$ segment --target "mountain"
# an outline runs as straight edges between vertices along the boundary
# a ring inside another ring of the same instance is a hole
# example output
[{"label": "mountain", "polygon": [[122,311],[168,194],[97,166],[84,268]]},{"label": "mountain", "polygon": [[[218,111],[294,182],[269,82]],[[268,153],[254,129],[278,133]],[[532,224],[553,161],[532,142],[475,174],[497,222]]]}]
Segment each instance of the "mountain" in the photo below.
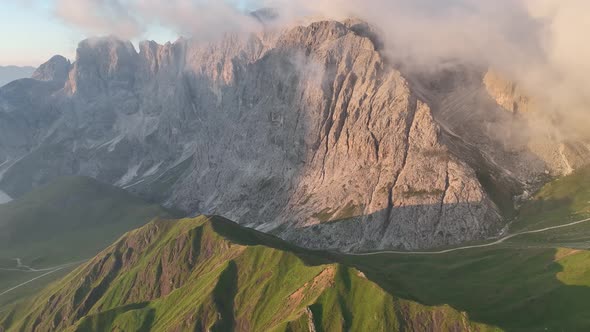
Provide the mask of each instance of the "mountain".
[{"label": "mountain", "polygon": [[[20,198],[9,203],[0,205],[0,294],[0,304],[10,303],[27,294],[28,290],[4,293],[7,289],[61,266],[89,259],[113,242],[124,232],[146,224],[152,219],[159,216],[166,217],[172,214],[156,205],[149,204],[123,190],[83,177],[68,177],[56,180],[27,194]],[[42,285],[51,279],[51,275],[40,281]]]},{"label": "mountain", "polygon": [[515,214],[514,197],[526,197],[551,177],[566,174],[590,161],[590,151],[584,142],[563,142],[550,133],[541,140],[527,133],[533,116],[507,110],[493,85],[486,78],[487,69],[460,67],[434,72],[419,72],[389,62],[376,32],[370,25],[352,19],[343,22],[322,21],[282,30],[266,29],[255,35],[230,34],[217,41],[207,43],[185,39],[163,45],[144,41],[137,52],[131,43],[111,37],[80,42],[75,62],[41,66],[45,68],[62,68],[49,80],[20,80],[0,89],[0,189],[14,199],[60,175],[86,175],[124,188],[150,200],[194,214],[220,214],[243,225],[274,234],[307,248],[361,251],[392,248],[411,249],[447,246],[497,236]]},{"label": "mountain", "polygon": [[45,81],[51,81],[64,82],[67,80],[71,66],[71,62],[62,56],[56,55],[48,61],[35,70],[31,77],[36,80]]},{"label": "mountain", "polygon": [[113,244],[58,281],[34,293],[28,299],[0,306],[0,331],[177,331],[194,330],[301,331],[585,331],[590,325],[590,315],[585,305],[590,294],[590,256],[587,241],[590,235],[590,168],[585,168],[547,184],[523,205],[502,241],[479,242],[442,251],[348,254],[303,249],[270,235],[240,226],[224,218],[203,216],[178,220],[159,218],[122,236]]},{"label": "mountain", "polygon": [[114,244],[60,281],[47,288],[37,297],[0,314],[0,330],[54,331],[238,331],[342,331],[446,330],[492,331],[492,327],[470,322],[467,316],[447,306],[429,307],[391,295],[369,280],[358,270],[319,259],[310,252],[296,248],[277,239],[244,229],[222,218],[201,216],[193,219],[174,220],[157,220],[137,230],[127,233]]},{"label": "mountain", "polygon": [[10,82],[23,78],[30,78],[33,73],[34,73],[35,69],[34,67],[26,66],[27,67],[9,66],[0,66],[0,87],[1,87]]}]

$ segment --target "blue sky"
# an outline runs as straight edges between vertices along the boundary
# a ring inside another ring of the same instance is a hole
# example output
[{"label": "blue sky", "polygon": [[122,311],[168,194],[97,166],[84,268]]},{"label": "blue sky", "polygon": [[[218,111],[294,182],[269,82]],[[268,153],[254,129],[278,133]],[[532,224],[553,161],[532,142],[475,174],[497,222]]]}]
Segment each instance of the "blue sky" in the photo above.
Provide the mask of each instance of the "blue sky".
[{"label": "blue sky", "polygon": [[[0,0],[0,39],[2,46],[0,53],[0,65],[28,65],[37,66],[57,53],[71,59],[75,57],[75,50],[79,41],[87,37],[81,30],[67,24],[54,14],[53,2],[49,0]],[[165,29],[153,26],[140,39],[148,39],[163,42],[176,39],[176,34]]]}]

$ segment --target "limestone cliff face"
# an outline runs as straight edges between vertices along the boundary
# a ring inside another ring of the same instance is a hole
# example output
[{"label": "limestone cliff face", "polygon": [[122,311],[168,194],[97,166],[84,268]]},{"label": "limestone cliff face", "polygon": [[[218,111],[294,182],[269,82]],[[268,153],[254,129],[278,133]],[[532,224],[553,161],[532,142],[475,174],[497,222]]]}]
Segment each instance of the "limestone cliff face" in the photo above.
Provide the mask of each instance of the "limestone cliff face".
[{"label": "limestone cliff face", "polygon": [[62,56],[56,55],[48,61],[35,70],[32,76],[33,79],[41,81],[56,81],[62,84],[67,80],[71,67],[71,62]]},{"label": "limestone cliff face", "polygon": [[[216,43],[202,44],[187,39],[164,45],[144,41],[137,53],[131,44],[110,38],[82,42],[67,80],[57,92],[48,87],[41,100],[33,102],[24,98],[31,88],[0,89],[0,114],[10,123],[26,123],[21,132],[8,135],[0,141],[1,188],[13,197],[58,175],[81,174],[95,177],[192,213],[219,214],[308,247],[350,250],[397,248],[413,249],[449,245],[494,236],[503,225],[499,210],[481,181],[481,173],[501,172],[501,168],[478,160],[470,151],[474,148],[449,128],[436,103],[382,57],[375,40],[358,23],[326,21],[286,30],[246,36],[231,35]],[[47,118],[32,125],[23,119],[29,109],[52,109]],[[17,149],[14,142],[29,142]]]},{"label": "limestone cliff face", "polygon": [[488,70],[483,78],[483,83],[485,86],[491,97],[495,99],[497,103],[505,109],[511,112],[516,113],[524,112],[525,113],[533,111],[538,107],[535,103],[518,84],[505,78],[499,73],[493,70]]},{"label": "limestone cliff face", "polygon": [[531,98],[521,86],[505,78],[500,74],[492,70],[488,70],[483,79],[484,86],[490,97],[506,110],[513,112],[515,117],[522,123],[521,130],[528,133],[528,139],[524,141],[528,149],[538,157],[544,164],[547,173],[554,175],[560,175],[569,174],[578,168],[590,163],[590,144],[577,138],[573,139],[559,124],[559,115],[543,112],[541,102]]}]

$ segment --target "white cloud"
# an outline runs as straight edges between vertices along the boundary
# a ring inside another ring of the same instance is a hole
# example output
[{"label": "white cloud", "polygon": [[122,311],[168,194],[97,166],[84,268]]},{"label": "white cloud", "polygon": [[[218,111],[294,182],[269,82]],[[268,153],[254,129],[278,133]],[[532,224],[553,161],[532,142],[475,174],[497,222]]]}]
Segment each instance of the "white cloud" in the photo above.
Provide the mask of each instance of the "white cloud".
[{"label": "white cloud", "polygon": [[[495,68],[522,84],[534,95],[579,123],[579,116],[589,114],[587,107],[590,103],[590,48],[583,38],[590,29],[590,21],[586,17],[590,11],[590,2],[582,0],[317,0],[251,0],[249,8],[270,7],[278,8],[285,24],[311,16],[340,19],[352,16],[364,19],[380,29],[389,56],[393,59],[422,68],[436,68],[451,59]],[[158,24],[201,40],[215,38],[228,31],[250,32],[257,27],[255,21],[227,1],[219,0],[55,0],[58,14],[62,19],[87,31],[98,34],[115,34],[125,38],[137,37],[151,24]]]},{"label": "white cloud", "polygon": [[55,0],[55,11],[58,16],[68,23],[79,27],[91,34],[116,34],[123,38],[131,38],[140,34],[144,28],[139,21],[138,18],[129,6],[129,2],[122,0]]}]

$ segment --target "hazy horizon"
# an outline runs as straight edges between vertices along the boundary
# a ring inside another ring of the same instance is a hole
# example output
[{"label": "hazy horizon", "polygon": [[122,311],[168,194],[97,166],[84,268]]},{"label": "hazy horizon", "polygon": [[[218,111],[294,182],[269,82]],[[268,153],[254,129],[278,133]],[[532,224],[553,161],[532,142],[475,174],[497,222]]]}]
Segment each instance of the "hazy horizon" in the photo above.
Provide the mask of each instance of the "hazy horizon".
[{"label": "hazy horizon", "polygon": [[[0,5],[0,38],[4,43],[3,50],[0,54],[0,66],[28,66],[37,67],[45,62],[55,55],[61,55],[72,60],[75,58],[75,52],[78,44],[81,40],[98,35],[108,34],[108,31],[95,33],[82,29],[78,26],[63,19],[57,12],[57,4],[64,1],[52,0],[4,0]],[[153,24],[139,37],[134,40],[136,45],[138,40],[148,39],[163,42],[175,39],[176,33]]]}]

